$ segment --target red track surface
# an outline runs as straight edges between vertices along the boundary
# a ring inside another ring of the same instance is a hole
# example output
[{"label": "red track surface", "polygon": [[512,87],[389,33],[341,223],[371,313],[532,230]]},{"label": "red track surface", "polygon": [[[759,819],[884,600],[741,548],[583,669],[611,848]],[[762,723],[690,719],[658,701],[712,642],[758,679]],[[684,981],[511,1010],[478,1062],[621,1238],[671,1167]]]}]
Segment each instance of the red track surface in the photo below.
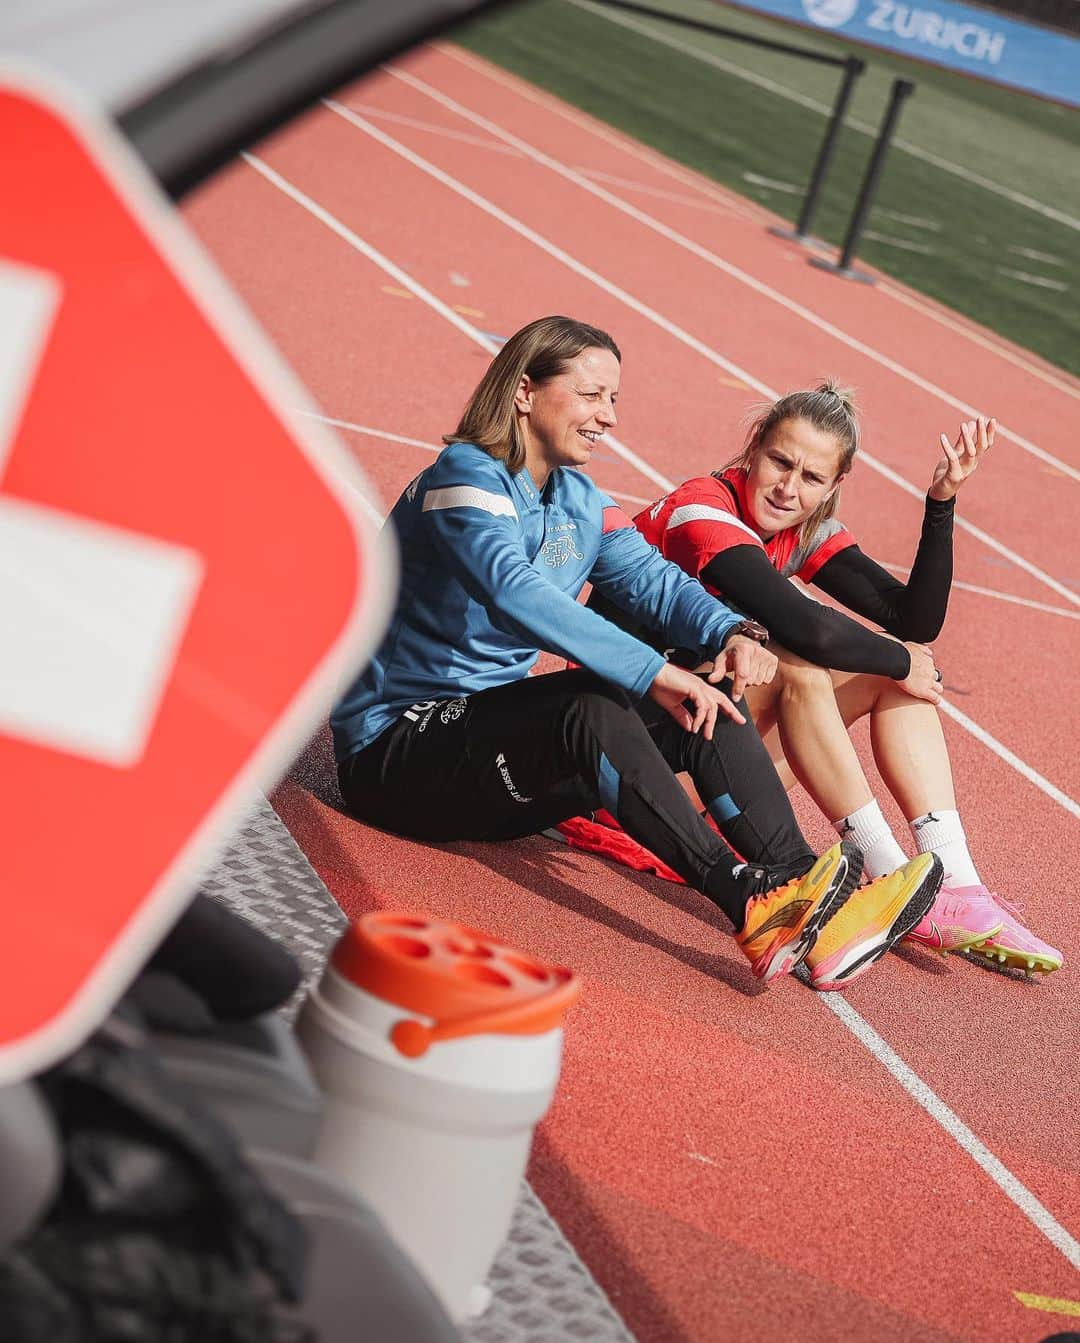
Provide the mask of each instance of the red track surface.
[{"label": "red track surface", "polygon": [[[587,991],[568,1021],[565,1069],[555,1106],[539,1130],[530,1177],[641,1343],[800,1339],[1040,1339],[1068,1321],[1019,1305],[1013,1291],[1077,1300],[1080,1282],[1064,1254],[911,1096],[828,1005],[791,980],[762,993],[710,905],[694,894],[540,839],[499,846],[410,844],[360,826],[335,810],[327,741],[317,740],[274,797],[281,815],[345,910],[415,906],[466,920],[585,975]],[[350,89],[341,100],[395,140],[621,289],[612,294],[344,118],[322,108],[260,149],[260,160],[480,330],[504,336],[540,313],[565,311],[612,330],[625,354],[619,437],[656,471],[673,480],[714,467],[741,443],[740,418],[757,395],[701,347],[781,391],[833,371],[860,389],[868,451],[922,491],[929,479],[938,431],[954,431],[961,414],[935,394],[534,159],[405,82],[384,73]],[[904,949],[848,992],[846,1002],[1005,1166],[1073,1238],[1080,1233],[1076,1057],[1080,1015],[1071,986],[1080,949],[1075,902],[1077,816],[953,721],[945,721],[966,823],[983,876],[1005,894],[1026,900],[1033,925],[1066,953],[1066,970],[1038,984]],[[849,286],[807,266],[803,253],[763,232],[763,213],[454,50],[424,49],[399,67],[563,164],[605,174],[605,189],[921,379],[984,411],[1075,470],[1078,385],[994,336],[882,287]],[[331,418],[436,445],[490,357],[461,330],[248,165],[238,164],[190,204],[187,216]],[[1078,604],[963,531],[957,535],[956,579],[1059,608],[1057,614],[957,590],[938,650],[953,704],[1069,798],[1080,796],[1075,717]],[[959,503],[962,514],[1069,590],[1080,586],[1080,551],[1072,526],[1080,483],[1004,438]],[[864,464],[845,490],[844,517],[882,561],[910,562],[921,504]],[[344,435],[388,506],[432,452],[351,430]],[[603,487],[651,500],[661,487],[606,448],[591,470]],[[812,839],[825,840],[822,821],[801,797],[796,803]],[[628,304],[649,306],[668,328]]]}]

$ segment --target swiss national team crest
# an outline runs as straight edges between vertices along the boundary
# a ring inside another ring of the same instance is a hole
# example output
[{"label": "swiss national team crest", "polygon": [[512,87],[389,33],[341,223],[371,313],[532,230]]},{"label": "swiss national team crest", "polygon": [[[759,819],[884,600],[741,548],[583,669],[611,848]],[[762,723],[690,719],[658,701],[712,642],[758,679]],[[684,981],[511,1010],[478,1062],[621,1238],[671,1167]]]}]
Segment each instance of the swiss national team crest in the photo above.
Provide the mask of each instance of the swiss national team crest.
[{"label": "swiss national team crest", "polygon": [[559,533],[551,539],[546,541],[540,552],[546,564],[552,567],[561,567],[572,559],[583,560],[585,556],[577,549],[570,524],[564,529],[560,527],[553,529]]}]

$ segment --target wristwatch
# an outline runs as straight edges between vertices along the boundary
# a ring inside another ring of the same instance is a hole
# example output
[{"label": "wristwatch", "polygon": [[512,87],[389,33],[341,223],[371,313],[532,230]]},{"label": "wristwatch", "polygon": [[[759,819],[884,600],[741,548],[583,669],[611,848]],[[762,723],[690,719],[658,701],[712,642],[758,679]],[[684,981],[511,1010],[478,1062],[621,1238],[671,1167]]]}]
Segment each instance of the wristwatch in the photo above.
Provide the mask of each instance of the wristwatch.
[{"label": "wristwatch", "polygon": [[764,645],[769,639],[769,632],[762,624],[750,619],[744,619],[727,632],[724,641],[724,646],[734,636],[739,635]]}]

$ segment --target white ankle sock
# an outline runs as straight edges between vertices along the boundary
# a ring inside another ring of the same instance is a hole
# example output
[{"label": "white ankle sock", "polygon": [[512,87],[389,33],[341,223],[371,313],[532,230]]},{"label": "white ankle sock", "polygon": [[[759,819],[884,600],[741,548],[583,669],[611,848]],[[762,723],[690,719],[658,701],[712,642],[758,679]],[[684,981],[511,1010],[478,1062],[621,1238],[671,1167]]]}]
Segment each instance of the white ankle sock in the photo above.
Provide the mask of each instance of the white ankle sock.
[{"label": "white ankle sock", "polygon": [[913,837],[920,853],[932,851],[940,857],[945,869],[945,884],[964,886],[981,884],[981,880],[972,860],[958,810],[934,810],[914,819],[910,824]]},{"label": "white ankle sock", "polygon": [[891,873],[906,862],[907,858],[894,837],[876,801],[872,800],[849,815],[833,822],[833,826],[842,839],[847,839],[857,844],[863,852],[866,876],[872,879]]}]

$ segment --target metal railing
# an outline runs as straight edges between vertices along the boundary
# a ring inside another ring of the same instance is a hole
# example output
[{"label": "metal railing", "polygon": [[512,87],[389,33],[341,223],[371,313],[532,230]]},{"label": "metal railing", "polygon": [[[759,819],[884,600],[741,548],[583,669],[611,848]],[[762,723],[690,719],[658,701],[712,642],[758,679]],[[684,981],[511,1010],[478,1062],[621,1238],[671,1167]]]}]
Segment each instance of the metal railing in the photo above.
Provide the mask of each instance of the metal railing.
[{"label": "metal railing", "polygon": [[810,258],[810,264],[847,278],[873,284],[874,278],[870,273],[854,268],[855,254],[875,197],[886,157],[904,101],[914,92],[915,85],[907,80],[895,79],[892,85],[890,99],[863,179],[838,260],[831,262],[822,257]]},{"label": "metal railing", "polygon": [[840,57],[827,54],[815,49],[753,35],[735,28],[678,14],[631,0],[602,0],[604,6],[664,21],[678,26],[755,46],[819,64],[844,69],[844,75],[813,168],[795,229],[775,227],[769,231],[800,242],[816,243],[809,232],[856,80],[865,70],[865,60],[852,56]]},{"label": "metal railing", "polygon": [[[815,49],[761,37],[736,29],[629,0],[600,0],[605,7],[625,11],[833,67],[842,68],[844,72],[794,229],[778,225],[769,227],[769,232],[819,249],[826,245],[811,235],[812,223],[856,82],[866,68],[866,61],[854,56],[832,56]],[[873,276],[854,267],[855,254],[876,194],[884,164],[904,101],[914,92],[915,86],[910,80],[895,79],[890,98],[855,204],[837,262],[814,256],[810,263],[845,278],[873,284]],[[1053,5],[1059,0],[1013,0],[1015,4]],[[1080,7],[1080,0],[1067,1]]]}]

